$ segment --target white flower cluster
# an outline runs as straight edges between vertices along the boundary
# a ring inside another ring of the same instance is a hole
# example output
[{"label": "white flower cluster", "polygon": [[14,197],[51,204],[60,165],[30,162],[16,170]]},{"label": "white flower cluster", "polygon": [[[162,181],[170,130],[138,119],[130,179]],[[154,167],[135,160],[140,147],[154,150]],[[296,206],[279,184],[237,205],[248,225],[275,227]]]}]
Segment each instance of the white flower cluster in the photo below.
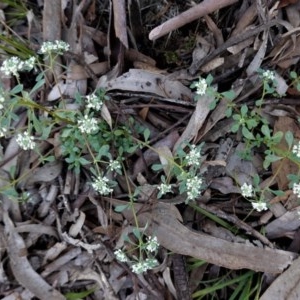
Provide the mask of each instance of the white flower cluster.
[{"label": "white flower cluster", "polygon": [[107,177],[104,177],[98,176],[92,184],[92,186],[98,193],[102,195],[106,195],[110,194],[113,190],[110,188],[108,184],[109,180]]},{"label": "white flower cluster", "polygon": [[159,193],[160,196],[164,195],[168,193],[172,192],[172,185],[164,183],[162,183],[157,187],[160,192]]},{"label": "white flower cluster", "polygon": [[252,207],[259,212],[264,211],[262,210],[266,210],[268,209],[267,204],[266,202],[252,202]]},{"label": "white flower cluster", "polygon": [[98,123],[96,119],[88,116],[89,115],[84,115],[84,117],[80,120],[78,120],[78,127],[81,132],[81,133],[85,133],[89,134],[91,133],[95,133],[97,132],[99,128],[98,127]]},{"label": "white flower cluster", "polygon": [[153,252],[157,251],[157,250],[159,246],[159,242],[158,244],[157,238],[156,236],[152,237],[150,235],[147,239],[147,242],[145,247],[147,250],[148,251]]},{"label": "white flower cluster", "polygon": [[28,59],[23,61],[18,57],[14,56],[4,61],[0,69],[1,72],[8,76],[11,74],[15,76],[16,76],[20,75],[17,73],[20,71],[29,71],[33,69],[36,61],[35,57],[31,57]]},{"label": "white flower cluster", "polygon": [[120,249],[116,249],[118,250],[114,251],[114,255],[115,254],[117,259],[122,262],[126,262],[130,260],[128,258],[125,253],[125,252]]},{"label": "white flower cluster", "polygon": [[300,184],[298,184],[294,183],[293,186],[293,192],[299,199],[300,197]]},{"label": "white flower cluster", "polygon": [[265,80],[270,81],[274,81],[275,77],[275,73],[273,71],[269,70],[265,70],[264,72],[263,70],[262,76]]},{"label": "white flower cluster", "polygon": [[1,111],[4,107],[5,98],[2,93],[1,95],[0,93],[0,109]]},{"label": "white flower cluster", "polygon": [[131,266],[133,272],[137,274],[140,274],[147,271],[147,270],[152,269],[158,265],[158,261],[156,259],[152,258],[146,258],[146,260],[145,261],[141,261],[136,263]]},{"label": "white flower cluster", "polygon": [[200,95],[204,95],[206,92],[207,88],[207,84],[205,79],[200,77],[198,82],[196,83],[195,84],[196,89],[197,87],[196,94]]},{"label": "white flower cluster", "polygon": [[200,149],[194,145],[192,145],[191,148],[190,152],[186,155],[186,160],[188,165],[190,166],[194,166],[199,167],[200,165],[201,153],[201,149]]},{"label": "white flower cluster", "polygon": [[292,150],[292,154],[293,152],[299,159],[300,157],[300,142],[297,143],[299,144],[294,145]]},{"label": "white flower cluster", "polygon": [[94,109],[96,111],[100,111],[102,107],[103,103],[100,97],[99,98],[96,94],[92,93],[92,94],[86,96],[86,107],[92,109]]},{"label": "white flower cluster", "polygon": [[16,141],[20,147],[24,150],[34,149],[36,145],[36,143],[34,141],[34,137],[30,135],[28,131],[27,131],[22,134],[23,133],[19,133],[16,138]]},{"label": "white flower cluster", "polygon": [[187,194],[187,201],[191,200],[195,200],[199,195],[201,193],[201,189],[203,181],[201,177],[195,176],[197,177],[189,178],[188,178],[186,182]]},{"label": "white flower cluster", "polygon": [[252,197],[253,195],[253,187],[250,183],[249,185],[246,183],[244,183],[241,187],[241,193],[243,197]]},{"label": "white flower cluster", "polygon": [[63,52],[67,51],[70,49],[70,45],[63,41],[57,40],[56,40],[53,42],[48,41],[43,43],[41,47],[39,52],[43,54],[48,54],[52,52],[54,52],[58,54],[63,54]]},{"label": "white flower cluster", "polygon": [[121,170],[121,165],[119,161],[115,160],[110,160],[109,163],[108,167],[110,171],[116,171]]},{"label": "white flower cluster", "polygon": [[7,129],[5,128],[0,128],[0,138],[5,136],[7,132]]}]

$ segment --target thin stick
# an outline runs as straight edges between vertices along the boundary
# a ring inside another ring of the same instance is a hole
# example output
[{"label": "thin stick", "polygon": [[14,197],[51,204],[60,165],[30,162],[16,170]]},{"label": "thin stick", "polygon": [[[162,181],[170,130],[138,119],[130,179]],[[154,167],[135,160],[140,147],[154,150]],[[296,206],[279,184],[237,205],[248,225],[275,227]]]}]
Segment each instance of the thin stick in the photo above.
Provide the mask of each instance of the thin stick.
[{"label": "thin stick", "polygon": [[191,8],[177,16],[169,20],[155,28],[150,32],[149,37],[150,40],[154,40],[159,38],[169,33],[170,32],[175,30],[197,19],[213,12],[222,8],[238,2],[238,0],[222,0],[216,1],[206,0]]}]

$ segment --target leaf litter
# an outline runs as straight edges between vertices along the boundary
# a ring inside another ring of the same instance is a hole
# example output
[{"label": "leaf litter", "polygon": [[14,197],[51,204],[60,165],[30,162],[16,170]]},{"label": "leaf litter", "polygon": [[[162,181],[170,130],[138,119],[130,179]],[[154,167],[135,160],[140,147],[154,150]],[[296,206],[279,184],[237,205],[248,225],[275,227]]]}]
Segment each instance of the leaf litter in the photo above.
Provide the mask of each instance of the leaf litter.
[{"label": "leaf litter", "polygon": [[[128,1],[128,7],[124,1],[43,1],[44,9],[39,1],[18,1],[14,8],[9,0],[0,4],[1,20],[1,32],[9,32],[19,43],[8,43],[4,37],[0,38],[1,60],[8,54],[22,54],[22,46],[36,52],[43,41],[65,40],[73,50],[55,61],[54,76],[48,71],[45,85],[34,93],[34,102],[49,108],[48,113],[64,98],[68,102],[64,108],[75,111],[81,109],[73,100],[79,92],[83,97],[96,88],[104,88],[112,101],[102,105],[101,116],[113,131],[115,124],[129,125],[129,116],[149,130],[151,148],[135,149],[126,159],[126,175],[114,175],[118,181],[111,197],[100,197],[90,187],[91,174],[83,167],[79,174],[69,169],[61,154],[60,132],[66,124],[58,128],[52,128],[48,139],[38,145],[40,153],[54,152],[55,162],[41,162],[33,151],[25,152],[20,149],[13,134],[1,139],[0,185],[2,190],[0,208],[0,287],[1,299],[68,299],[68,293],[86,291],[86,299],[191,299],[193,291],[196,296],[200,286],[193,284],[197,272],[202,274],[199,278],[208,279],[216,267],[224,273],[228,268],[237,279],[241,269],[249,269],[273,278],[273,283],[264,281],[260,293],[262,299],[298,299],[298,249],[293,244],[299,230],[298,202],[287,181],[287,176],[298,172],[298,166],[287,159],[284,164],[274,160],[266,171],[262,164],[262,153],[260,148],[250,162],[238,155],[247,147],[242,141],[240,133],[232,133],[230,121],[225,118],[227,103],[224,96],[211,111],[214,99],[207,94],[194,103],[195,92],[190,87],[191,82],[212,73],[214,89],[224,91],[233,88],[236,97],[232,101],[239,105],[246,103],[253,106],[261,88],[256,71],[261,68],[274,70],[278,84],[275,91],[282,99],[268,98],[261,112],[268,119],[274,133],[291,131],[295,138],[299,140],[298,103],[299,92],[291,87],[287,79],[290,71],[298,72],[300,8],[296,1],[242,1],[223,0],[216,3],[207,0],[196,4],[189,1],[153,1]],[[173,167],[168,163],[181,146],[204,143],[205,160],[200,170],[205,176],[205,189],[193,204],[184,205],[187,195],[176,193],[164,199],[157,199],[156,188],[159,178],[151,169],[151,164],[162,162],[162,172],[167,178]],[[161,246],[158,257],[160,265],[147,273],[136,275],[127,265],[116,260],[113,252],[116,245],[127,245],[123,235],[135,234],[132,222],[135,216],[147,236],[156,236]],[[270,210],[259,213],[251,210],[251,205],[241,199],[239,187],[244,183],[250,183],[255,176],[261,177],[260,188],[269,183],[284,191],[284,195],[264,194],[270,204]],[[129,193],[139,184],[143,195],[133,205],[136,217],[128,206]],[[27,125],[27,118],[22,110],[17,112],[20,121],[14,120],[14,128],[21,129]],[[1,85],[7,91],[12,90],[17,83],[1,74]],[[10,14],[14,9],[32,13],[14,23]],[[184,260],[198,259],[204,263],[190,272],[186,267]],[[220,288],[220,295],[230,297],[231,289]],[[24,77],[24,83],[30,91],[32,80]],[[283,151],[288,148],[283,138],[278,147]],[[123,206],[122,215],[113,209],[117,206]],[[13,189],[7,190],[12,180],[15,180]],[[42,114],[37,105],[35,113]]]}]

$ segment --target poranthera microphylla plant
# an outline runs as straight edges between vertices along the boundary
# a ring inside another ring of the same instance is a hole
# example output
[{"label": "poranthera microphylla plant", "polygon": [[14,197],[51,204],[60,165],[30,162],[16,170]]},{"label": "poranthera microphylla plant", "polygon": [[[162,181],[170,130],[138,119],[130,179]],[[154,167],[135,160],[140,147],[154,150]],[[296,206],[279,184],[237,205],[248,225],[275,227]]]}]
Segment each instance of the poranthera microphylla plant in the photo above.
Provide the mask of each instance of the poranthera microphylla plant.
[{"label": "poranthera microphylla plant", "polygon": [[[130,126],[115,124],[112,129],[106,121],[101,118],[101,113],[106,101],[110,101],[104,90],[97,90],[85,96],[77,95],[75,100],[82,107],[77,110],[66,110],[63,103],[50,108],[42,105],[32,99],[33,95],[45,84],[45,77],[43,71],[37,76],[35,85],[30,91],[26,91],[20,81],[19,73],[47,69],[47,66],[42,66],[37,57],[29,57],[26,61],[16,57],[12,57],[4,61],[0,69],[3,74],[15,77],[17,84],[10,92],[0,88],[0,138],[9,138],[15,135],[17,144],[24,151],[34,151],[39,155],[41,163],[61,158],[54,155],[53,150],[46,154],[41,151],[39,145],[50,137],[55,128],[60,127],[59,140],[60,153],[70,169],[78,173],[84,168],[90,172],[90,184],[96,193],[106,196],[113,195],[114,187],[118,183],[113,179],[115,174],[123,174],[127,175],[124,166],[126,159],[126,154],[134,153],[138,148],[147,148],[156,151],[149,143],[150,130],[138,126],[137,130],[140,134],[140,139],[135,138],[131,130],[137,124],[130,118]],[[210,74],[206,79],[202,78],[192,84],[190,88],[195,88],[195,100],[200,102],[202,96],[206,94],[213,96],[215,100],[211,107],[213,110],[219,99],[224,98],[228,100],[227,117],[232,117],[234,121],[232,128],[232,134],[241,131],[247,150],[243,157],[248,158],[253,148],[262,146],[266,146],[264,167],[268,168],[271,163],[286,157],[300,165],[300,144],[295,142],[291,132],[273,134],[267,121],[261,117],[260,110],[266,95],[273,94],[276,83],[274,72],[260,70],[259,73],[263,82],[263,90],[261,98],[255,102],[256,109],[250,110],[247,105],[237,106],[233,102],[235,96],[233,91],[218,93],[211,85],[213,79]],[[160,176],[160,180],[157,184],[157,197],[161,198],[176,192],[181,194],[186,193],[186,203],[196,199],[200,196],[204,185],[204,179],[200,171],[204,159],[201,153],[203,144],[198,145],[186,144],[185,149],[179,148],[173,158],[165,157],[169,165],[168,172]],[[135,218],[134,241],[128,237],[126,241],[135,245],[134,250],[138,250],[139,255],[129,253],[124,249],[116,249],[115,254],[120,261],[128,263],[134,272],[141,273],[157,266],[158,262],[155,258],[159,245],[156,237],[145,237],[144,228],[140,228],[134,211]],[[279,196],[280,191],[274,191],[269,188],[261,190],[259,186],[260,180],[256,175],[252,182],[246,182],[241,185],[241,195],[252,203],[253,209],[260,211],[268,209],[268,205],[264,197],[264,191],[270,191]],[[38,53],[46,57],[51,69],[57,55],[61,55],[69,49],[69,45],[61,41],[45,42]],[[27,123],[23,128],[14,129],[12,124],[20,118],[16,112],[21,108],[27,112]],[[290,174],[291,187],[296,195],[300,198],[300,174]],[[117,212],[129,207],[134,210],[134,203],[139,197],[140,190],[138,186],[135,191],[130,191],[129,196],[130,204],[125,207],[117,207]],[[13,188],[17,181],[11,171],[12,183],[1,189],[2,193],[12,196],[18,194]],[[289,145],[288,151],[283,152],[276,148],[276,144],[284,137]],[[154,172],[163,172],[163,165],[157,163],[151,167]],[[290,73],[294,85],[299,86],[299,79],[296,74]]]}]

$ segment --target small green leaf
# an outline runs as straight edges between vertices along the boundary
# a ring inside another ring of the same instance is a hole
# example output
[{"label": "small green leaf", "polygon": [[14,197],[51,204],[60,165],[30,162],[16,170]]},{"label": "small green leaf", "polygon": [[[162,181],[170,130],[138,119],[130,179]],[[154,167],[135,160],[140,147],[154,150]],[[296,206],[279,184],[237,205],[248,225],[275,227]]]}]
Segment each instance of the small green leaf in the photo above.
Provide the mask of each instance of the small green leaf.
[{"label": "small green leaf", "polygon": [[270,188],[270,190],[274,195],[279,196],[284,196],[285,194],[283,191],[279,190],[271,190]]},{"label": "small green leaf", "polygon": [[248,110],[248,109],[247,105],[242,105],[241,110],[241,114],[243,117],[247,114]]},{"label": "small green leaf", "polygon": [[120,205],[116,206],[114,210],[116,211],[114,212],[122,212],[128,208],[129,208],[129,204],[125,204],[127,205]]},{"label": "small green leaf", "polygon": [[234,91],[232,90],[228,91],[226,91],[222,93],[223,97],[226,98],[226,99],[231,101],[235,99],[236,96]]},{"label": "small green leaf", "polygon": [[245,138],[249,140],[255,140],[255,138],[253,134],[244,126],[242,128],[242,133]]},{"label": "small green leaf", "polygon": [[163,169],[163,168],[162,164],[153,164],[151,167],[152,170],[155,171],[159,171]]},{"label": "small green leaf", "polygon": [[293,71],[291,71],[290,74],[290,76],[292,79],[296,79],[297,77],[297,73]]},{"label": "small green leaf", "polygon": [[133,227],[133,233],[137,239],[140,239],[141,238],[141,234],[140,229],[139,229],[135,227],[134,229]]},{"label": "small green leaf", "polygon": [[10,92],[10,94],[17,94],[23,90],[23,85],[21,84],[19,84],[15,86]]},{"label": "small green leaf", "polygon": [[273,143],[278,144],[281,140],[283,136],[283,132],[279,131],[275,133],[272,137],[272,139]]},{"label": "small green leaf", "polygon": [[233,113],[232,107],[228,107],[225,112],[225,116],[228,118],[230,118],[232,115],[232,111]]},{"label": "small green leaf", "polygon": [[150,132],[149,128],[146,128],[143,133],[145,141],[149,141],[148,140],[150,136]]},{"label": "small green leaf", "polygon": [[213,76],[210,74],[209,74],[206,79],[206,82],[209,87],[213,81]]},{"label": "small green leaf", "polygon": [[288,146],[290,150],[292,146],[294,141],[294,137],[292,132],[291,131],[287,131],[285,134],[285,139],[288,145]]},{"label": "small green leaf", "polygon": [[36,91],[42,87],[45,83],[45,79],[41,79],[43,80],[39,80],[31,90],[29,94],[30,95],[31,95]]},{"label": "small green leaf", "polygon": [[239,129],[240,125],[238,123],[234,124],[231,128],[231,132],[236,133]]},{"label": "small green leaf", "polygon": [[270,138],[270,134],[271,134],[269,126],[265,125],[264,124],[261,128],[261,132],[267,137]]}]

